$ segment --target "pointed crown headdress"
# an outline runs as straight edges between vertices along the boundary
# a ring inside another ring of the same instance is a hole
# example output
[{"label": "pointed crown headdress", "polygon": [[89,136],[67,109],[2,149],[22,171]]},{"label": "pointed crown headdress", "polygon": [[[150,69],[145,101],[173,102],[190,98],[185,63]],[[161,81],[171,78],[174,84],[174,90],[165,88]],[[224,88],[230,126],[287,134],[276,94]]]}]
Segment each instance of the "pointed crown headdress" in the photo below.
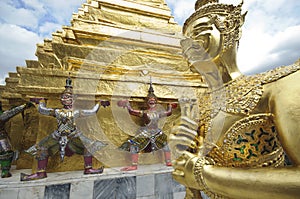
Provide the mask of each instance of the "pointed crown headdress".
[{"label": "pointed crown headdress", "polygon": [[158,99],[157,98],[155,94],[154,95],[154,90],[152,86],[152,79],[150,76],[150,85],[148,91],[147,99],[152,98]]},{"label": "pointed crown headdress", "polygon": [[241,28],[244,22],[244,18],[247,13],[242,14],[242,10],[243,0],[237,6],[230,4],[225,4],[219,3],[219,0],[197,0],[195,4],[195,11],[185,22],[183,28],[183,34],[187,35],[187,31],[195,27],[190,27],[193,22],[202,17],[208,17],[216,26],[222,35],[224,35],[224,44],[225,49],[233,45],[232,43],[239,40],[241,35]]},{"label": "pointed crown headdress", "polygon": [[64,90],[63,94],[70,93],[68,94],[73,94],[73,90],[72,81],[70,77],[70,73],[68,77],[66,80],[65,90]]}]

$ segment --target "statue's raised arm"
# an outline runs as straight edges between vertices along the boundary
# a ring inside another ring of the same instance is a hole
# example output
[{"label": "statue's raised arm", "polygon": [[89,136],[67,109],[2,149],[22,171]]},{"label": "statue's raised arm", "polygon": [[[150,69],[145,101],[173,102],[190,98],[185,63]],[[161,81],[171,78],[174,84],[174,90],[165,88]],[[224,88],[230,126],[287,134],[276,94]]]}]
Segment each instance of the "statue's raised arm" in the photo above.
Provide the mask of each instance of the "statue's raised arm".
[{"label": "statue's raised arm", "polygon": [[[198,0],[195,5],[196,10],[186,21],[183,28],[183,33],[188,37],[181,42],[184,54],[192,67],[202,74],[205,78],[209,87],[208,91],[199,100],[199,121],[189,117],[181,119],[181,128],[177,127],[172,131],[171,140],[175,140],[178,145],[185,145],[187,149],[174,163],[173,177],[187,187],[187,198],[201,198],[200,191],[204,192],[211,198],[299,198],[300,194],[300,117],[299,113],[300,107],[298,100],[300,96],[299,71],[300,67],[299,63],[284,67],[277,68],[267,72],[251,76],[246,76],[240,73],[236,63],[236,52],[245,15],[242,10],[243,1],[238,5],[221,4],[216,0]],[[286,157],[292,165],[286,165]]]},{"label": "statue's raised arm", "polygon": [[108,101],[101,100],[97,102],[92,109],[88,109],[80,110],[79,113],[80,111],[80,116],[84,117],[94,115],[97,113],[100,107],[101,106],[106,107],[110,105],[110,102]]},{"label": "statue's raised arm", "polygon": [[25,109],[30,107],[33,106],[30,102],[10,109],[5,111],[2,110],[2,104],[0,101],[0,122],[3,123],[4,123],[16,115],[20,113],[25,110]]}]

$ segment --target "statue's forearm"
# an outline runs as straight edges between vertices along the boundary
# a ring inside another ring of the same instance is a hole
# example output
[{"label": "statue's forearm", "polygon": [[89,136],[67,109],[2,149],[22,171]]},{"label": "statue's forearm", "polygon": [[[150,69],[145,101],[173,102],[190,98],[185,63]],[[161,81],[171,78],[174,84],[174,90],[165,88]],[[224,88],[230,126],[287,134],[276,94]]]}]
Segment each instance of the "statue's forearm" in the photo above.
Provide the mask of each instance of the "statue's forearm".
[{"label": "statue's forearm", "polygon": [[6,121],[13,117],[24,110],[26,108],[26,104],[21,105],[19,106],[6,111],[2,114],[1,113],[0,120],[1,121]]},{"label": "statue's forearm", "polygon": [[172,115],[172,105],[170,104],[169,103],[168,108],[165,112],[161,113],[160,117],[166,117]]},{"label": "statue's forearm", "polygon": [[53,116],[55,115],[55,110],[51,108],[47,108],[46,105],[45,101],[43,99],[39,104],[38,109],[39,113],[44,115]]},{"label": "statue's forearm", "polygon": [[100,107],[100,105],[98,102],[92,109],[88,110],[81,110],[81,116],[89,116],[93,115],[97,113]]},{"label": "statue's forearm", "polygon": [[139,110],[131,109],[133,108],[129,105],[128,104],[127,108],[130,115],[139,116],[137,117],[142,117],[143,115],[143,111]]},{"label": "statue's forearm", "polygon": [[300,167],[272,168],[264,168],[250,169],[236,168],[216,167],[218,166],[205,165],[202,170],[202,174],[206,184],[212,192],[226,196],[230,198],[254,198],[252,199],[267,198],[277,199],[286,198],[284,199],[293,198],[299,198],[300,194]]}]

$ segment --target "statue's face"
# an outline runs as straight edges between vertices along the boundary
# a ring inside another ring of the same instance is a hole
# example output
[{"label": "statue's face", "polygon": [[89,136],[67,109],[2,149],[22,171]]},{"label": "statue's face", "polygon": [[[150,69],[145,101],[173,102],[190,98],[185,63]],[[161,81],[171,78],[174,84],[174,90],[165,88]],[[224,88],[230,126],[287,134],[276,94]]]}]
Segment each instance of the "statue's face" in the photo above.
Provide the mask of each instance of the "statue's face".
[{"label": "statue's face", "polygon": [[222,50],[222,37],[220,32],[217,28],[214,21],[208,17],[201,17],[196,20],[190,24],[186,32],[186,35],[196,41],[199,45],[199,46],[203,47],[203,60],[210,60],[215,58],[219,55]]},{"label": "statue's face", "polygon": [[154,98],[149,98],[147,102],[148,107],[150,108],[154,108],[156,105],[156,99]]},{"label": "statue's face", "polygon": [[65,106],[72,106],[74,101],[73,95],[69,93],[64,93],[63,95],[62,93],[61,99],[61,103]]}]

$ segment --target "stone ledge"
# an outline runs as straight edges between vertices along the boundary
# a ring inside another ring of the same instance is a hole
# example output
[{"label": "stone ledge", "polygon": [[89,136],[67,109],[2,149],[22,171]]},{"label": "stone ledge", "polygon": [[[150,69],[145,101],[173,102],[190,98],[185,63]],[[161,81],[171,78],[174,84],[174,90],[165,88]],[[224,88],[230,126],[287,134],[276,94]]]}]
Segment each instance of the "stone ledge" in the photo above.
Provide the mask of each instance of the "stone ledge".
[{"label": "stone ledge", "polygon": [[164,198],[177,199],[184,198],[186,188],[173,180],[171,174],[174,168],[159,164],[154,165],[140,165],[138,170],[135,171],[125,172],[120,171],[120,167],[104,169],[103,174],[93,175],[83,175],[83,171],[62,172],[48,173],[48,178],[34,181],[24,182],[20,182],[20,173],[31,173],[31,170],[16,170],[12,169],[13,176],[10,178],[1,179],[0,184],[0,198],[8,198],[12,199],[27,198],[42,198],[46,199],[51,198],[55,198],[78,199],[76,198],[94,199],[99,198],[104,199],[117,198],[132,199],[130,198],[145,199]]}]

